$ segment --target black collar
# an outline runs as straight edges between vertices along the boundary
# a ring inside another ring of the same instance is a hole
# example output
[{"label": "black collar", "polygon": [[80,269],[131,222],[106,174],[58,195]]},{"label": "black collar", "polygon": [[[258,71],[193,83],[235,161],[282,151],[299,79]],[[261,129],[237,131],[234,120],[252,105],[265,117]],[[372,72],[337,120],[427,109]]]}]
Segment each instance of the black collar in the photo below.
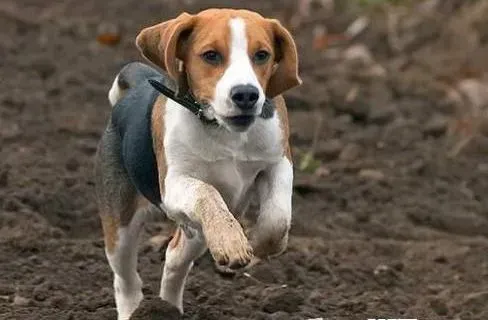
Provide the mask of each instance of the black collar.
[{"label": "black collar", "polygon": [[[148,79],[148,81],[156,90],[172,100],[173,100],[187,109],[194,114],[205,124],[212,125],[216,126],[218,123],[216,119],[209,119],[204,115],[204,111],[205,107],[198,103],[189,92],[185,95],[180,97],[171,89],[162,83],[153,79]],[[270,99],[266,98],[264,103],[262,112],[260,117],[264,119],[269,119],[273,117],[275,109],[274,102]]]},{"label": "black collar", "polygon": [[179,96],[171,89],[160,82],[153,79],[148,79],[148,81],[156,90],[172,100],[173,100],[187,109],[198,117],[203,123],[211,125],[218,125],[217,119],[208,119],[204,114],[204,109],[201,104],[196,101],[195,100],[192,95],[188,93],[184,96]]}]

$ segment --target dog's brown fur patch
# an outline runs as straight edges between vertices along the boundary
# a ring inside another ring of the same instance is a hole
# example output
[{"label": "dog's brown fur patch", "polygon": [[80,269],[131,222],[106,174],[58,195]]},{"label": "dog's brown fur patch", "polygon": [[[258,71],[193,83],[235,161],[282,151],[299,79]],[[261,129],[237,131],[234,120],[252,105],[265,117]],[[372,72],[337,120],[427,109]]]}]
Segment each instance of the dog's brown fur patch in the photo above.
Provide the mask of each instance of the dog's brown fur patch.
[{"label": "dog's brown fur patch", "polygon": [[284,98],[280,95],[273,99],[279,117],[281,132],[282,130],[282,142],[284,154],[291,163],[292,159],[291,148],[289,142],[289,131],[290,133],[289,125],[287,109],[286,104]]},{"label": "dog's brown fur patch", "polygon": [[164,182],[167,171],[166,157],[165,153],[164,142],[165,125],[164,118],[166,107],[167,98],[163,95],[159,95],[155,102],[152,110],[151,125],[151,129],[153,141],[153,147],[156,157],[160,190],[161,196],[163,198],[165,187]]},{"label": "dog's brown fur patch", "polygon": [[101,214],[100,216],[102,221],[102,225],[104,236],[105,246],[108,253],[110,254],[114,251],[118,241],[118,230],[120,226],[120,219],[116,215],[110,214]]}]

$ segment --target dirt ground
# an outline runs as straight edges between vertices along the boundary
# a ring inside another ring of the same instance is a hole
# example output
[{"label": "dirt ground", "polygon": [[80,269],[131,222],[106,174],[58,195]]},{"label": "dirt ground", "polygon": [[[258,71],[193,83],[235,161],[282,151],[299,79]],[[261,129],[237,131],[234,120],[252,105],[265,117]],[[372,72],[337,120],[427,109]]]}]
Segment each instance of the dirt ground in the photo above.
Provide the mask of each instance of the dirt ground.
[{"label": "dirt ground", "polygon": [[[283,20],[292,29],[300,51],[303,86],[288,93],[296,173],[292,235],[288,251],[279,258],[258,264],[246,274],[225,277],[216,272],[208,255],[199,260],[190,275],[185,294],[185,319],[361,319],[374,318],[463,319],[488,319],[488,175],[487,140],[483,135],[483,113],[488,101],[485,78],[488,49],[488,1],[425,1],[415,9],[345,6],[346,1],[313,1],[309,16],[306,1],[232,1],[232,6],[251,8]],[[100,1],[4,0],[0,7],[0,227],[0,320],[55,319],[115,319],[111,274],[104,255],[101,229],[94,200],[93,156],[110,109],[106,96],[115,74],[124,63],[140,59],[134,45],[134,37],[141,28],[173,16],[184,10],[193,12],[206,7],[228,5],[223,1],[120,0]],[[146,240],[168,231],[165,223],[148,223],[140,251],[140,270],[148,297],[157,295],[165,248]],[[166,319],[180,318],[160,301],[147,299],[139,319],[153,319],[166,308]],[[303,160],[308,151],[316,157],[309,164]],[[322,25],[328,29],[327,37],[321,35]]]}]

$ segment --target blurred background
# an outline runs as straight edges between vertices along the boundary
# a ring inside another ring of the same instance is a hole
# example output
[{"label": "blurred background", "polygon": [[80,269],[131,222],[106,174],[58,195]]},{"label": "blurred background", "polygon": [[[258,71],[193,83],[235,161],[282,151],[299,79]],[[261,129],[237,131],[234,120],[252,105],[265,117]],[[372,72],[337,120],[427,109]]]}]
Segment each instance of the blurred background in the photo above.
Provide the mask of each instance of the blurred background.
[{"label": "blurred background", "polygon": [[[191,273],[185,294],[186,319],[344,319],[391,318],[447,319],[488,319],[488,186],[487,127],[488,87],[488,0],[424,0],[420,1],[354,0],[219,1],[207,0],[85,0],[2,0],[0,7],[0,319],[115,319],[111,272],[104,256],[102,235],[94,199],[93,155],[110,110],[106,94],[121,65],[140,58],[133,41],[142,28],[176,16],[182,11],[195,12],[208,7],[244,7],[281,20],[294,35],[299,49],[302,86],[287,92],[295,167],[294,218],[289,248],[286,254],[233,277],[223,277],[214,270],[210,257],[204,256]],[[158,294],[161,264],[171,226],[156,221],[146,226],[140,252],[140,268],[146,294]]]}]

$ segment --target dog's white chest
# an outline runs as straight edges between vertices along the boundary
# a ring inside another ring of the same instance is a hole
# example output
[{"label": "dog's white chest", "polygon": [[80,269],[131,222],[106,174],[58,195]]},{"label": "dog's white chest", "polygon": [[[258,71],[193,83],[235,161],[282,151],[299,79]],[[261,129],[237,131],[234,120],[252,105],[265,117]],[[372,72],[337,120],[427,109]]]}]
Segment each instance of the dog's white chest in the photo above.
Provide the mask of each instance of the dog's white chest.
[{"label": "dog's white chest", "polygon": [[216,187],[220,192],[222,196],[230,208],[236,210],[245,205],[249,197],[249,192],[252,187],[259,172],[266,167],[266,163],[262,161],[247,162],[236,160],[221,160],[213,163],[209,163],[207,173],[204,178],[209,183]]},{"label": "dog's white chest", "polygon": [[247,202],[249,193],[253,186],[257,175],[269,165],[280,160],[283,154],[281,133],[277,116],[271,119],[264,120],[260,119],[244,134],[240,133],[230,132],[225,129],[216,130],[203,127],[196,117],[179,106],[168,102],[166,117],[168,125],[165,134],[165,147],[168,169],[168,173],[190,176],[211,184],[218,190],[231,210],[237,210]]}]

